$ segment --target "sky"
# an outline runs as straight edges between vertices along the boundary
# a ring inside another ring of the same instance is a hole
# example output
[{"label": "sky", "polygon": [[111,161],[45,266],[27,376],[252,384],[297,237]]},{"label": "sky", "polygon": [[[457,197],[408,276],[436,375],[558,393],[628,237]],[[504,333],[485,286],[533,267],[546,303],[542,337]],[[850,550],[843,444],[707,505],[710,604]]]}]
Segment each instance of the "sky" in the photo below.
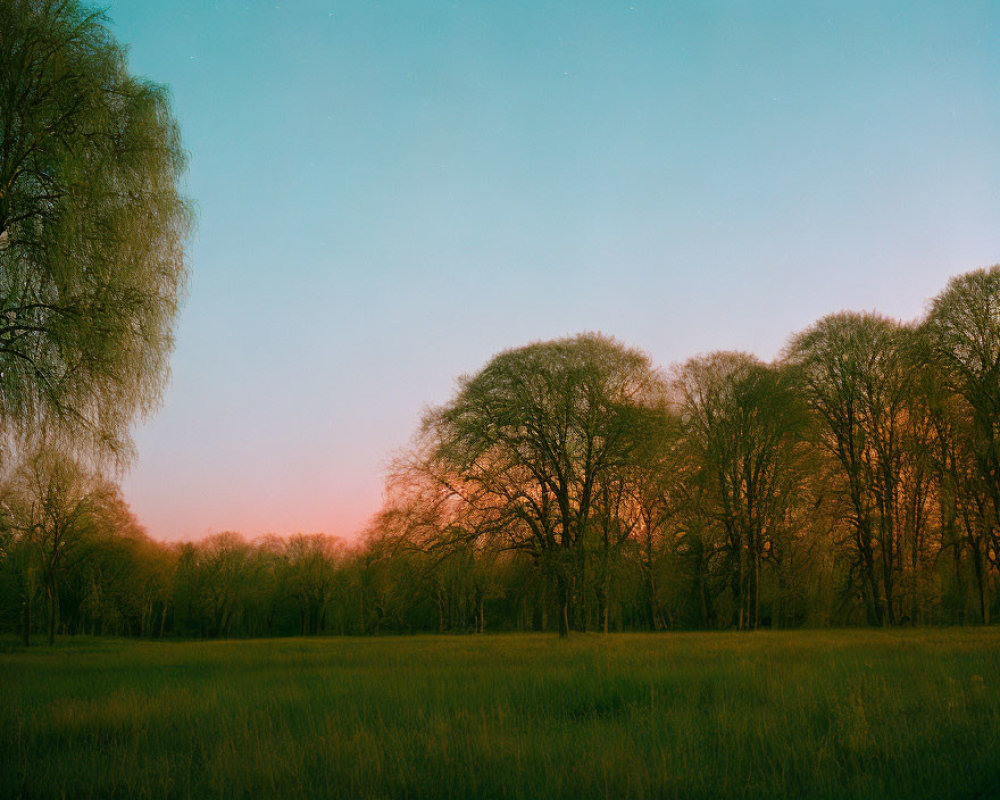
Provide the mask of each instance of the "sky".
[{"label": "sky", "polygon": [[171,380],[159,412],[135,429],[138,457],[123,482],[126,499],[154,538],[178,541],[233,529],[251,538],[266,533],[324,532],[355,540],[381,504],[385,465],[410,441],[426,408],[448,401],[460,375],[474,373],[501,349],[585,331],[601,331],[644,350],[662,367],[716,349],[740,349],[773,359],[792,334],[837,309],[874,310],[903,319],[915,318],[952,275],[1000,262],[1000,2],[837,2],[382,2],[110,0],[112,32],[129,47],[130,70],[168,86],[190,161],[185,190],[197,205],[197,232],[189,246],[189,294],[177,323]]}]

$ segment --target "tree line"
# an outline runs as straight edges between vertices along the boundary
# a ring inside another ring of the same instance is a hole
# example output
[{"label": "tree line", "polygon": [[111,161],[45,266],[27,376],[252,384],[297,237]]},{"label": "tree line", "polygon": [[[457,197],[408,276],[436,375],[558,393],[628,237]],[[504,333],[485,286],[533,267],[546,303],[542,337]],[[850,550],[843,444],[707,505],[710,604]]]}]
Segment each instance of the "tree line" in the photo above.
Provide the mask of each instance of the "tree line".
[{"label": "tree line", "polygon": [[427,413],[410,449],[393,464],[384,506],[354,546],[323,535],[245,540],[233,532],[182,545],[153,542],[129,510],[114,479],[130,461],[132,422],[155,409],[165,386],[176,318],[187,278],[184,249],[195,215],[179,188],[187,162],[165,87],[129,74],[125,48],[113,39],[104,15],[70,0],[0,0],[0,539],[0,630],[39,633],[208,636],[494,630],[639,630],[988,622],[997,614],[1000,518],[1000,266],[953,278],[919,321],[905,324],[871,313],[833,313],[795,336],[772,364],[740,352],[711,353],[662,371],[641,351],[595,333],[500,352],[478,373],[461,379],[453,400]]},{"label": "tree line", "polygon": [[583,630],[697,628],[864,624],[881,625],[988,622],[995,613],[1000,531],[1000,266],[953,278],[921,319],[907,325],[874,313],[835,312],[794,336],[772,364],[738,351],[704,354],[663,372],[645,354],[605,336],[588,334],[502,352],[477,374],[461,379],[455,398],[426,415],[414,446],[392,474],[388,502],[373,527],[372,543],[414,563],[413,574],[426,575],[425,606],[438,605],[440,627],[448,627],[454,591],[472,598],[472,627],[484,628],[484,603],[495,601],[499,625]]},{"label": "tree line", "polygon": [[387,479],[386,502],[356,544],[321,534],[246,539],[233,532],[175,545],[152,541],[129,511],[115,485],[56,448],[38,450],[5,479],[1,496],[0,624],[10,630],[147,636],[255,636],[507,630],[645,630],[988,623],[996,613],[1000,539],[1000,270],[999,266],[954,277],[920,320],[906,324],[872,313],[832,313],[792,338],[771,364],[741,352],[709,353],[662,371],[643,352],[600,334],[585,334],[503,351],[475,375],[462,377],[451,401],[427,412],[410,448],[397,458]]}]

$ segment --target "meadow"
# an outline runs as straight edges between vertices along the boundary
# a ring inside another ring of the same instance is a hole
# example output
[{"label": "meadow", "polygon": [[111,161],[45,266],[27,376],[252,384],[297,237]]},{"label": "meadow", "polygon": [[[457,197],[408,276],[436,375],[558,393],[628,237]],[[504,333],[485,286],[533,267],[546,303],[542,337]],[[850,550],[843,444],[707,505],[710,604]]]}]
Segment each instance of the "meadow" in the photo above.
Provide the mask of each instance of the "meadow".
[{"label": "meadow", "polygon": [[179,642],[79,639],[0,654],[0,797],[77,797],[650,798],[752,797],[985,798],[1000,795],[1000,629],[963,629],[601,635],[510,635]]}]

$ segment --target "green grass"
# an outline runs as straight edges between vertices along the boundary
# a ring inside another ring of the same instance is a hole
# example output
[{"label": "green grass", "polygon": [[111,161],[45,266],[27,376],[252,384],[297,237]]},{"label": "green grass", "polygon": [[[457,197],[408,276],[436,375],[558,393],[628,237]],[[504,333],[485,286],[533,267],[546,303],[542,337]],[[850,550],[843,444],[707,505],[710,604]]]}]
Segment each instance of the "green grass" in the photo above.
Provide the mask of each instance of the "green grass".
[{"label": "green grass", "polygon": [[894,632],[866,631],[579,636],[563,641],[544,635],[160,643],[82,640],[0,655],[0,797],[446,797],[570,798],[860,797],[1000,797],[1000,629],[950,629]]}]

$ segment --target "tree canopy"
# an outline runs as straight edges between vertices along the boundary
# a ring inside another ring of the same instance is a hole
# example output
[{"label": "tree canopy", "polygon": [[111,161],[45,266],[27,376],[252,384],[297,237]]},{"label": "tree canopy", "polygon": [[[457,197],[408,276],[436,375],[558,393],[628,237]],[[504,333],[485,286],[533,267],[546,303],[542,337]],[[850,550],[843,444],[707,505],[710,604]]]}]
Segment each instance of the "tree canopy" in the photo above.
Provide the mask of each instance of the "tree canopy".
[{"label": "tree canopy", "polygon": [[186,281],[184,244],[193,220],[192,208],[179,189],[186,160],[165,87],[128,74],[125,48],[109,33],[106,17],[71,0],[0,0],[0,271],[0,431],[9,437],[45,429],[104,454],[127,452],[131,420],[156,406],[166,379],[174,320]]},{"label": "tree canopy", "polygon": [[445,487],[462,497],[472,498],[489,530],[504,538],[509,548],[530,551],[554,577],[561,604],[560,631],[568,631],[573,596],[571,585],[584,565],[577,557],[592,524],[597,498],[609,480],[633,462],[643,443],[643,416],[661,386],[647,355],[598,334],[583,334],[576,337],[529,345],[499,354],[476,375],[463,379],[454,401],[428,414],[423,431],[430,439],[430,456]]}]

